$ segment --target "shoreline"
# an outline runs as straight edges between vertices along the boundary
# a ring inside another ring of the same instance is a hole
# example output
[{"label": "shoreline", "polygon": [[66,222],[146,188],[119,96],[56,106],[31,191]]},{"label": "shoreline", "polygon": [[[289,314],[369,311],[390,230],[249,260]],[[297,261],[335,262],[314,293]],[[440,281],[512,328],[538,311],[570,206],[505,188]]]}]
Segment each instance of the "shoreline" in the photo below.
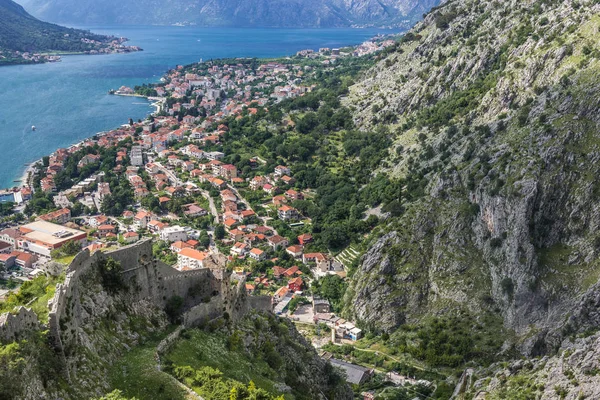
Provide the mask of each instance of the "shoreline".
[{"label": "shoreline", "polygon": [[104,45],[109,47],[104,47],[96,49],[81,51],[63,51],[59,50],[55,51],[49,50],[41,51],[32,53],[34,57],[41,57],[38,59],[33,59],[21,57],[11,59],[15,62],[6,63],[0,62],[0,67],[27,65],[36,65],[60,62],[62,61],[62,57],[81,55],[101,55],[126,54],[144,51],[144,49],[138,46],[126,46],[123,44],[131,41],[126,37],[117,38],[113,36],[103,35],[108,38],[111,37],[119,41],[119,45],[124,46],[120,48],[116,48],[112,47],[105,42]]},{"label": "shoreline", "polygon": [[[146,118],[149,116],[154,116],[161,111],[162,105],[166,102],[167,98],[163,97],[157,97],[145,96],[133,93],[132,94],[126,93],[109,93],[113,95],[125,97],[134,97],[146,99],[149,103],[149,105],[155,108],[154,112],[150,112],[146,114]],[[29,163],[26,167],[18,180],[16,179],[12,182],[20,184],[21,187],[29,184],[29,176],[32,171],[34,165],[42,161],[42,158]],[[100,132],[91,135],[65,148],[70,149],[74,147],[79,146],[94,136],[102,136],[107,134],[113,130],[119,128],[113,128],[112,130]],[[281,59],[292,56],[290,55],[272,58],[268,57],[259,57],[260,60],[274,60]],[[355,47],[360,46],[360,44],[352,44],[345,47]],[[58,148],[53,151],[45,156],[52,156]],[[373,40],[381,36],[379,33],[377,36],[373,37],[368,40]],[[163,76],[169,72],[168,70],[163,72]],[[392,35],[401,35],[402,33],[389,34]],[[17,185],[13,185],[11,189],[15,187]],[[143,51],[143,49],[139,49],[138,51]],[[102,56],[106,54],[98,54]],[[117,51],[116,54],[120,54]]]},{"label": "shoreline", "polygon": [[[14,185],[9,188],[4,189],[12,189],[15,187],[29,186],[29,181],[30,175],[34,170],[34,166],[38,163],[42,163],[45,156],[51,156],[59,149],[57,149],[39,159],[38,159],[26,164],[25,168],[19,178],[15,178],[13,181]],[[149,113],[145,116],[155,116],[161,109],[162,105],[166,100],[166,98],[153,97],[149,97],[141,95],[131,94],[114,94],[119,96],[143,98],[149,102],[149,106],[153,106],[156,110]],[[100,137],[105,136],[113,130],[119,128],[114,128],[111,130],[98,132],[67,146],[66,149],[71,149],[83,145],[86,141],[95,136]],[[127,125],[126,123],[119,126]]]},{"label": "shoreline", "polygon": [[[43,163],[43,157],[51,156],[59,149],[57,149],[52,152],[46,155],[39,159],[27,164],[26,165],[25,169],[18,180],[16,179],[12,182],[20,184],[17,187],[29,186],[29,179],[30,175],[34,170],[34,166],[39,163]],[[64,148],[69,149],[80,146],[92,137],[95,136],[103,136],[109,133],[111,131],[101,131]],[[9,189],[15,188],[14,186]]]},{"label": "shoreline", "polygon": [[154,112],[149,114],[155,116],[155,114],[159,113],[161,109],[162,105],[167,99],[162,97],[158,97],[146,96],[137,94],[117,93],[118,92],[111,93],[109,92],[110,95],[125,97],[130,97],[141,98],[146,99],[155,110]]},{"label": "shoreline", "polygon": [[40,56],[45,58],[41,60],[33,60],[23,59],[16,62],[6,63],[0,62],[0,67],[20,66],[25,65],[41,65],[45,64],[61,62],[63,57],[76,56],[86,55],[87,56],[97,56],[119,54],[128,54],[143,51],[143,48],[138,50],[131,50],[123,52],[116,51],[112,52],[100,52],[96,53],[84,52],[67,52],[45,53],[39,53],[39,57]]}]

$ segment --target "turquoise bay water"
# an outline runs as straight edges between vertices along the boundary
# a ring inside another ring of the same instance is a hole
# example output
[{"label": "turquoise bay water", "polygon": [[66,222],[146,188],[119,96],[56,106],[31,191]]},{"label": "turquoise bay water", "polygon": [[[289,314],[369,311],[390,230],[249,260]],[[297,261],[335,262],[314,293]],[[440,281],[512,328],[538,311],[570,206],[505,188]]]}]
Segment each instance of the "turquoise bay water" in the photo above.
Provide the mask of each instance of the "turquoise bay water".
[{"label": "turquoise bay water", "polygon": [[[128,37],[131,45],[138,45],[145,50],[138,53],[95,56],[66,56],[62,62],[50,64],[0,67],[0,188],[14,186],[13,180],[20,178],[27,163],[35,161],[61,147],[67,146],[101,131],[112,129],[127,122],[129,118],[143,118],[154,110],[142,99],[111,96],[107,94],[110,89],[157,81],[169,69],[177,65],[224,57],[272,57],[288,55],[305,48],[334,47],[357,44],[379,33],[393,33],[379,29],[242,29],[220,28],[115,26],[111,27],[84,27],[94,32]],[[38,129],[32,133],[31,125]]]}]

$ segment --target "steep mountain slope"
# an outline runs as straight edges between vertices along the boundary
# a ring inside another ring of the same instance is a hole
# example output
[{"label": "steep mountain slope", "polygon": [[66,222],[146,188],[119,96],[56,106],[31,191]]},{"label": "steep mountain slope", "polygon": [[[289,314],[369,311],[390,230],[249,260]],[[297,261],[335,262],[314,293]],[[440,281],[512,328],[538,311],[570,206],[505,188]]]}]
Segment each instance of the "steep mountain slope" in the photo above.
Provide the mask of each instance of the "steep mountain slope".
[{"label": "steep mountain slope", "polygon": [[598,182],[600,147],[598,107],[600,60],[597,44],[600,34],[600,7],[595,1],[563,2],[549,0],[490,2],[455,0],[433,11],[406,36],[403,42],[355,85],[345,103],[354,109],[356,121],[365,128],[385,123],[394,131],[395,143],[384,171],[403,183],[397,195],[403,206],[402,215],[392,218],[363,258],[347,295],[347,315],[377,329],[391,330],[406,322],[416,322],[428,315],[447,315],[459,310],[475,317],[474,327],[485,313],[501,317],[507,330],[515,332],[519,350],[530,355],[542,354],[557,347],[564,336],[598,326],[599,261],[600,189]]},{"label": "steep mountain slope", "polygon": [[0,0],[0,50],[19,51],[26,52],[55,50],[62,51],[88,51],[96,48],[97,46],[81,41],[85,39],[106,42],[112,39],[105,36],[91,34],[86,31],[66,28],[38,20],[27,13],[22,7],[11,0]]},{"label": "steep mountain slope", "polygon": [[37,17],[57,22],[82,23],[154,24],[158,25],[183,24],[194,24],[205,26],[310,27],[339,27],[355,25],[383,26],[387,25],[408,27],[421,18],[422,14],[437,4],[439,0],[178,0],[167,2],[151,0],[102,1],[104,2],[65,0],[19,0],[23,5]]}]

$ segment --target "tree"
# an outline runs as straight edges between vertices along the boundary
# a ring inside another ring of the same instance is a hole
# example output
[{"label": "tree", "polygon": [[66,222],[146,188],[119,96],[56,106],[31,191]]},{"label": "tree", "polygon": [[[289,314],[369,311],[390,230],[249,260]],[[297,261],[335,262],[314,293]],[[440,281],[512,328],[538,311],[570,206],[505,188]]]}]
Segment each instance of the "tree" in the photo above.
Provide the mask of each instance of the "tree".
[{"label": "tree", "polygon": [[210,238],[206,231],[202,231],[199,236],[199,242],[202,247],[207,248],[210,246]]},{"label": "tree", "polygon": [[72,240],[68,240],[64,245],[59,248],[52,251],[51,254],[52,258],[58,258],[72,256],[78,254],[81,249],[81,244],[78,242]]},{"label": "tree", "polygon": [[348,243],[349,239],[348,232],[342,226],[338,225],[332,225],[321,233],[321,237],[324,243],[330,248],[335,249],[339,249],[343,247]]},{"label": "tree", "polygon": [[385,212],[389,212],[393,217],[399,216],[403,213],[404,209],[401,203],[398,199],[394,199],[389,203],[385,205],[382,209]]},{"label": "tree", "polygon": [[5,203],[0,203],[0,215],[3,216],[11,215],[13,213],[13,209],[15,205],[15,203],[11,202],[3,202]]},{"label": "tree", "polygon": [[125,207],[133,203],[134,199],[132,188],[126,180],[117,180],[118,184],[110,186],[114,188],[111,195],[106,196],[102,203],[101,208],[102,213],[113,216],[121,215],[125,209]]},{"label": "tree", "polygon": [[158,198],[151,194],[148,195],[141,199],[141,205],[145,208],[152,211],[153,212],[160,212],[160,204]]},{"label": "tree", "polygon": [[223,226],[223,225],[220,224],[215,227],[214,232],[215,238],[219,240],[223,239],[225,236],[225,230]]},{"label": "tree", "polygon": [[74,218],[83,214],[85,210],[85,206],[80,202],[76,201],[74,204],[71,208],[71,213]]},{"label": "tree", "polygon": [[320,296],[330,301],[334,309],[341,308],[342,300],[347,287],[347,283],[337,275],[328,275],[313,283],[312,288],[313,294]]}]

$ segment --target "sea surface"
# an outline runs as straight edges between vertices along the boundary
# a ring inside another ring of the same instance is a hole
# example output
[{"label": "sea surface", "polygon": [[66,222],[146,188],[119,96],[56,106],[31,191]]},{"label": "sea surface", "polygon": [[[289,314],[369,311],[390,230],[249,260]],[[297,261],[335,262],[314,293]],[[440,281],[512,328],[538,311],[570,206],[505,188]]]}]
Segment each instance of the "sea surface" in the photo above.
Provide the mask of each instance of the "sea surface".
[{"label": "sea surface", "polygon": [[379,29],[246,29],[222,28],[122,26],[82,27],[97,33],[128,37],[131,41],[127,44],[141,46],[145,51],[130,54],[65,56],[61,62],[36,65],[0,67],[0,189],[17,185],[14,181],[20,179],[27,164],[35,161],[59,148],[68,146],[97,133],[115,128],[127,122],[129,118],[142,119],[154,110],[145,99],[112,96],[107,94],[110,89],[158,81],[167,70],[178,65],[224,57],[277,57],[292,54],[301,49],[325,47],[337,47],[358,44],[380,33],[386,34],[399,32]]}]

